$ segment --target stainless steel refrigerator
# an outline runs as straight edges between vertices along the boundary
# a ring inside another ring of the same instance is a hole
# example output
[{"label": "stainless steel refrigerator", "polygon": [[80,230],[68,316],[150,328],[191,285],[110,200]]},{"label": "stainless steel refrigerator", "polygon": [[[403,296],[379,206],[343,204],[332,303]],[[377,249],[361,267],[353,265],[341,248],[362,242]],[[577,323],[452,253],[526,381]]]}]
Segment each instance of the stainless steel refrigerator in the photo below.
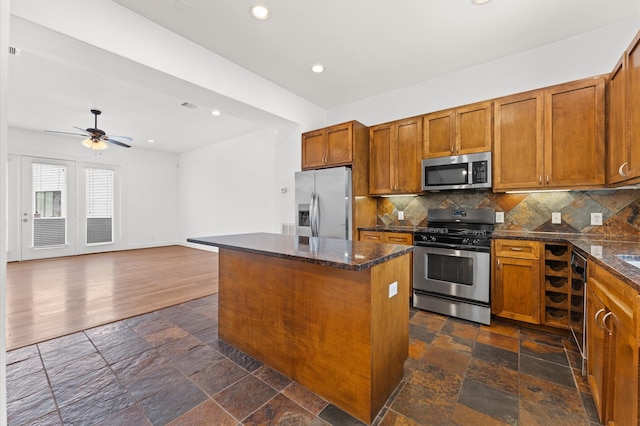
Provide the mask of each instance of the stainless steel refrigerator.
[{"label": "stainless steel refrigerator", "polygon": [[347,167],[332,168],[297,172],[295,176],[296,235],[344,239],[351,239],[352,214],[351,169]]}]

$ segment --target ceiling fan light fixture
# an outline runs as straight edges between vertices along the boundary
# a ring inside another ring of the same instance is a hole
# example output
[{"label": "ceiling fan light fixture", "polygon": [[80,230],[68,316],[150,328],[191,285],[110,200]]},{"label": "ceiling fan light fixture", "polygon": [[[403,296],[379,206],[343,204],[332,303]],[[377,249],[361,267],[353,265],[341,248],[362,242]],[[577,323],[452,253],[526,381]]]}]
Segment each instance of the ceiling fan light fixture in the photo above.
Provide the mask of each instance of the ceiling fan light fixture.
[{"label": "ceiling fan light fixture", "polygon": [[270,16],[270,12],[268,8],[262,5],[256,5],[251,8],[251,13],[253,17],[259,20],[267,20]]},{"label": "ceiling fan light fixture", "polygon": [[89,138],[87,139],[82,141],[82,144],[86,147],[93,150],[102,150],[107,149],[108,145],[107,143],[103,141],[98,139]]}]

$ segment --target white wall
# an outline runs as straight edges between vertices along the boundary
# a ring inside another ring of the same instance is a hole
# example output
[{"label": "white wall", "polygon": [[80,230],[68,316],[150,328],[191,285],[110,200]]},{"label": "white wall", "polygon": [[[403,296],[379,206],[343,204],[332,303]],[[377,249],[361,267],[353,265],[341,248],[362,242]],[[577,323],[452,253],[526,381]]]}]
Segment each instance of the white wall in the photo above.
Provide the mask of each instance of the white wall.
[{"label": "white wall", "polygon": [[181,154],[179,158],[179,193],[181,242],[188,246],[203,248],[203,246],[186,243],[186,238],[250,232],[278,232],[274,211],[274,205],[279,202],[280,193],[274,182],[275,164],[275,145],[278,134],[274,131],[265,130]]},{"label": "white wall", "polygon": [[[10,128],[8,135],[8,150],[10,155],[23,155],[120,166],[122,176],[122,195],[123,241],[113,247],[105,246],[105,249],[129,249],[174,244],[178,242],[178,156],[173,154],[133,148],[129,149],[112,146],[105,150],[98,156],[92,151],[80,145],[81,138],[68,137]],[[9,223],[10,227],[19,227],[20,212],[15,197],[10,197],[9,216],[14,223]],[[11,193],[19,190],[19,168],[12,168],[13,173],[7,178]]]},{"label": "white wall", "polygon": [[544,46],[453,73],[397,90],[391,91],[342,106],[328,112],[328,125],[355,119],[367,125],[372,125],[502,96],[602,74],[609,73],[640,27],[640,22],[637,18]]}]

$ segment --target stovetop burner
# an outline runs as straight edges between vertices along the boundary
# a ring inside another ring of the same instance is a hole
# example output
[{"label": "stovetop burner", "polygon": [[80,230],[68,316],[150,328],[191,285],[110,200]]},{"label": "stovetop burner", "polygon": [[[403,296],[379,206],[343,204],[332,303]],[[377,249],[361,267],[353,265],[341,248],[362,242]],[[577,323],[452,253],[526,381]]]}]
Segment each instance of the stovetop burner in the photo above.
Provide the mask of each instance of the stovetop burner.
[{"label": "stovetop burner", "polygon": [[495,211],[491,209],[453,209],[429,209],[427,218],[428,227],[414,234],[415,245],[425,245],[453,247],[467,247],[472,246],[486,248],[490,247],[490,237],[494,227],[494,219]]}]

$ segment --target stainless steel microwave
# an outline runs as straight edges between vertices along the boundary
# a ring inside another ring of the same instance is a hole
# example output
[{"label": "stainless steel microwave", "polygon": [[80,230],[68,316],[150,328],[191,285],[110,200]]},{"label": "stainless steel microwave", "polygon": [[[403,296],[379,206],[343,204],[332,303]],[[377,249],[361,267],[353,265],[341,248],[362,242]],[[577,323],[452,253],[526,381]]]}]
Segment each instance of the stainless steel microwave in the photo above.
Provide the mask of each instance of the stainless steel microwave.
[{"label": "stainless steel microwave", "polygon": [[491,188],[491,177],[492,173],[491,164],[491,152],[484,152],[480,153],[436,158],[422,159],[422,191],[433,191],[459,189],[474,189]]}]

